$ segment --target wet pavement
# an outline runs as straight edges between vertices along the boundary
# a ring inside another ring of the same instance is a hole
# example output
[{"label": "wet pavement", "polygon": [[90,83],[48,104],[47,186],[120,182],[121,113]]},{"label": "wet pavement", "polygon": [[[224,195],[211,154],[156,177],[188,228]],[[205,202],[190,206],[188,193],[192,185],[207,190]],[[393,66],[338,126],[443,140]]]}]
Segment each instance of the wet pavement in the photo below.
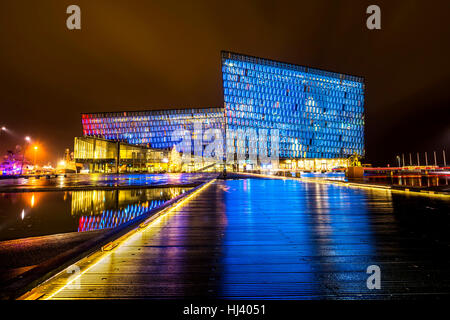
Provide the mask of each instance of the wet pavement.
[{"label": "wet pavement", "polygon": [[48,191],[54,190],[103,189],[121,188],[146,187],[171,186],[190,185],[198,185],[218,175],[213,173],[169,173],[167,174],[69,174],[65,177],[61,176],[49,179],[42,177],[38,179],[34,178],[29,178],[7,179],[0,180],[0,192],[17,192],[45,190]]},{"label": "wet pavement", "polygon": [[[405,299],[430,297],[435,298],[448,297],[450,290],[450,201],[426,196],[393,193],[389,190],[355,189],[337,185],[277,179],[239,179],[216,181],[196,197],[166,215],[156,224],[123,243],[93,265],[84,259],[79,265],[82,269],[90,267],[78,280],[77,286],[65,286],[67,279],[57,278],[41,289],[45,298],[63,299],[215,297],[245,299]],[[381,272],[381,289],[367,288],[367,267],[377,265]]]},{"label": "wet pavement", "polygon": [[37,192],[15,193],[0,193],[0,246],[1,241],[31,237],[73,232],[79,232],[99,230],[114,228],[164,204],[167,201],[185,192],[191,188],[177,187],[167,188],[131,189],[119,190],[101,190]]}]

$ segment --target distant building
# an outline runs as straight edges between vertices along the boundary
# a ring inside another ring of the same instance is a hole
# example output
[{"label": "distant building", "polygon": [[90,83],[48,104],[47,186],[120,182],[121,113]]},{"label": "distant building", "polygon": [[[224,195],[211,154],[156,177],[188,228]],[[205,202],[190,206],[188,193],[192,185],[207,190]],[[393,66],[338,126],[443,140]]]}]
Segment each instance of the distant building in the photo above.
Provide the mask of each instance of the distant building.
[{"label": "distant building", "polygon": [[89,137],[76,137],[74,143],[74,160],[79,172],[100,172],[104,173],[127,172],[168,172],[168,150],[153,149],[142,146],[132,145],[127,143],[115,141],[111,141],[99,138]]},{"label": "distant building", "polygon": [[16,146],[15,150],[8,150],[6,154],[0,159],[0,175],[6,176],[11,175],[15,175],[26,174],[33,170],[34,167],[29,159],[25,155],[21,146]]},{"label": "distant building", "polygon": [[[16,150],[16,152],[9,150],[6,155],[4,155],[0,161],[0,175],[16,175],[20,174],[22,165],[23,157],[19,150]],[[24,163],[24,168],[26,165],[26,163]]]},{"label": "distant building", "polygon": [[[348,156],[355,154],[364,157],[364,78],[228,52],[222,52],[222,69],[224,104],[223,108],[190,108],[149,111],[115,112],[82,114],[83,140],[87,137],[105,139],[101,144],[109,145],[107,141],[126,143],[129,149],[132,145],[148,149],[169,150],[179,141],[173,134],[175,130],[187,130],[195,135],[194,122],[201,122],[203,131],[209,128],[220,129],[224,131],[241,130],[248,134],[233,137],[231,142],[224,136],[224,149],[229,145],[246,155],[255,150],[260,151],[261,144],[270,151],[270,138],[262,142],[248,129],[267,129],[270,135],[276,132],[279,136],[279,155],[281,168],[309,170],[328,170],[338,167],[346,166]],[[116,157],[117,150],[111,145],[111,150],[108,156],[109,147],[99,147],[105,154],[102,161],[106,163]],[[78,156],[75,148],[75,160],[91,159],[93,164],[99,159],[83,153],[86,148],[79,146]],[[227,161],[226,165],[236,169],[242,169],[247,164],[245,159],[234,163]]]}]

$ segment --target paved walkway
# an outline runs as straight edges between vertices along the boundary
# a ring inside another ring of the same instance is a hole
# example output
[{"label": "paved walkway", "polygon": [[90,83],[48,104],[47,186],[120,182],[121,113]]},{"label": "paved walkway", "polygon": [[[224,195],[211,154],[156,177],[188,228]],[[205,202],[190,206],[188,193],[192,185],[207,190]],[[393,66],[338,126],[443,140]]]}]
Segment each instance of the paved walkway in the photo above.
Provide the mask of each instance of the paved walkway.
[{"label": "paved walkway", "polygon": [[[417,218],[417,225],[411,225],[415,220],[405,222],[402,204],[409,203],[408,215],[415,218],[425,206],[431,206],[438,210],[448,210],[449,202],[418,197],[407,198],[386,191],[352,189],[339,186],[308,183],[293,180],[245,179],[241,180],[218,180],[191,200],[156,221],[145,231],[137,234],[110,252],[95,264],[84,260],[80,266],[83,274],[68,285],[62,286],[66,279],[54,280],[45,287],[43,298],[62,299],[227,297],[231,298],[320,299],[326,298],[365,299],[409,298],[419,296],[446,296],[450,291],[449,237],[435,238],[420,231],[421,220]],[[366,285],[368,266],[376,264],[381,268],[381,290],[369,290]]]},{"label": "paved walkway", "polygon": [[216,177],[218,173],[168,173],[164,174],[69,174],[65,177],[61,175],[56,178],[47,179],[43,178],[37,179],[33,177],[28,178],[6,179],[0,180],[0,193],[18,192],[55,191],[97,190],[135,189],[143,188],[162,187],[167,187],[196,186]]}]

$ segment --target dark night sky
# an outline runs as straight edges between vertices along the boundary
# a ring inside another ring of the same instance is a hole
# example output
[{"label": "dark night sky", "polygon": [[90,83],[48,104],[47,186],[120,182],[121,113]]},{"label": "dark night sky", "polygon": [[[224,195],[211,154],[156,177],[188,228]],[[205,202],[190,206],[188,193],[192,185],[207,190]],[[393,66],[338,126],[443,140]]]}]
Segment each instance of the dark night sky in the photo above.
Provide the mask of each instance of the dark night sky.
[{"label": "dark night sky", "polygon": [[[110,0],[80,1],[30,1],[0,0],[0,103],[1,109],[0,124],[12,129],[14,134],[0,136],[0,152],[23,141],[23,136],[30,135],[41,144],[41,159],[55,161],[67,147],[73,148],[73,137],[81,134],[80,112],[155,109],[168,106],[221,106],[220,50],[226,50],[340,72],[364,76],[366,80],[366,138],[367,162],[382,164],[392,163],[396,153],[439,150],[439,160],[443,148],[450,149],[450,126],[449,121],[450,85],[450,1],[330,1],[195,1],[191,3],[179,1],[114,1]],[[69,31],[66,27],[66,6],[78,3],[82,12],[82,31]],[[377,3],[382,9],[382,30],[372,32],[366,28],[366,7]]]}]

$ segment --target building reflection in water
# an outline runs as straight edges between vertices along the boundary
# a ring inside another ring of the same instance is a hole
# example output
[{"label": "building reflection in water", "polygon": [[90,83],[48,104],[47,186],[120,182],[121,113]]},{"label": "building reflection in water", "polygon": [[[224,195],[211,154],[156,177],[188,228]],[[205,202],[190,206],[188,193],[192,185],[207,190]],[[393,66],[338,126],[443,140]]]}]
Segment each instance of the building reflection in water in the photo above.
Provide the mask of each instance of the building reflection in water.
[{"label": "building reflection in water", "polygon": [[120,190],[106,190],[78,191],[72,192],[71,215],[78,218],[78,231],[89,231],[110,228],[114,228],[164,204],[167,201],[185,192],[188,188],[159,188],[157,189],[142,189]]},{"label": "building reflection in water", "polygon": [[158,188],[115,190],[67,191],[63,192],[55,191],[48,192],[0,193],[0,241],[81,231],[95,230],[115,227],[164,204],[167,201],[191,189],[186,187],[176,187],[170,188],[162,187]]}]

